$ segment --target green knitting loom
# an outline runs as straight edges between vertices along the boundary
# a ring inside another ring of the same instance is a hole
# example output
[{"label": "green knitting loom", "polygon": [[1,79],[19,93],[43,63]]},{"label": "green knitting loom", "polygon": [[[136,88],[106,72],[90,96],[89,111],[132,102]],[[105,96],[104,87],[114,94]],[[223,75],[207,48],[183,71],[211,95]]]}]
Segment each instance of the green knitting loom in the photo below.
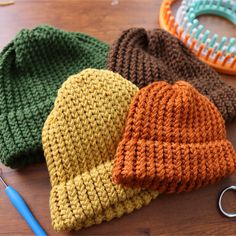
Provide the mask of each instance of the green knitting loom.
[{"label": "green knitting loom", "polygon": [[174,17],[171,11],[171,4],[175,2],[175,0],[164,0],[161,7],[160,22],[161,27],[167,30],[176,36],[181,40],[202,60],[221,72],[229,74],[236,74],[236,39],[234,38],[221,37],[217,34],[213,35],[210,31],[200,24],[196,17],[205,14],[211,14],[220,16],[225,18],[236,25],[236,2],[228,0],[223,1],[221,0],[183,0],[177,12],[176,17]]}]

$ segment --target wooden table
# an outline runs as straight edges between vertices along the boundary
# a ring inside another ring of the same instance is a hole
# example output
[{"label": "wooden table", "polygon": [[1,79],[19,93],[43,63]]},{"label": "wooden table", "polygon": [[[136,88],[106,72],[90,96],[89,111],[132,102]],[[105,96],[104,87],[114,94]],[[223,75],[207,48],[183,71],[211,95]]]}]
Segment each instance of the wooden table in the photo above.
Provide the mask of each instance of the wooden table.
[{"label": "wooden table", "polygon": [[[96,37],[110,43],[117,37],[122,30],[135,26],[139,27],[152,28],[157,27],[157,18],[161,2],[161,0],[120,0],[119,5],[111,6],[111,0],[70,0],[16,0],[16,4],[6,7],[0,7],[0,48],[3,48],[15,35],[20,30],[25,27],[32,28],[40,24],[45,23],[70,31],[81,31]],[[217,209],[217,200],[220,191],[225,187],[232,184],[236,184],[236,175],[217,184],[189,193],[170,195],[161,195],[149,205],[129,215],[126,215],[119,219],[115,219],[110,222],[84,229],[71,235],[193,235],[236,235],[236,219],[229,219],[222,216]],[[48,172],[45,164],[40,164],[21,170],[12,170],[3,166],[4,176],[8,182],[20,192],[24,197],[30,208],[49,235],[70,235],[68,234],[58,234],[52,229],[48,205],[50,188]],[[4,193],[3,188],[0,188],[0,235],[33,235],[31,231],[10,203]],[[201,17],[201,20],[212,29],[226,35],[236,37],[236,31],[234,26],[226,21],[215,17]],[[232,123],[227,125],[228,136],[236,149],[236,120]],[[236,197],[234,193],[229,193],[225,202],[226,206],[236,211]],[[236,87],[236,76],[221,76],[226,82]]]}]

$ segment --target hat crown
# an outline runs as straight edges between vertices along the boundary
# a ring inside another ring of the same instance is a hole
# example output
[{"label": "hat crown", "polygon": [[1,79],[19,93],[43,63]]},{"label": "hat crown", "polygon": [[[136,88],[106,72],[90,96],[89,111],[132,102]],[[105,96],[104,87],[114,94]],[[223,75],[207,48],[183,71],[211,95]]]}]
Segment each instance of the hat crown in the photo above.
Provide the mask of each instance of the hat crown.
[{"label": "hat crown", "polygon": [[156,81],[165,81],[172,83],[181,80],[189,82],[194,87],[202,94],[208,97],[215,105],[219,110],[225,120],[230,122],[236,115],[236,89],[222,81],[219,75],[207,65],[197,58],[186,45],[177,38],[166,31],[161,29],[146,30],[142,28],[131,28],[124,31],[111,47],[108,54],[107,65],[108,69],[118,73],[135,84],[140,88],[142,88]]},{"label": "hat crown", "polygon": [[130,82],[126,80],[119,75],[109,71],[92,69],[87,69],[77,75],[71,76],[63,85],[59,91],[54,108],[47,120],[44,126],[43,139],[45,155],[49,166],[53,158],[53,153],[50,149],[51,146],[55,147],[60,156],[60,160],[57,165],[61,170],[55,175],[51,175],[51,180],[52,184],[57,184],[67,181],[77,175],[91,170],[97,166],[113,159],[119,141],[120,141],[128,111],[129,104],[138,88]]},{"label": "hat crown", "polygon": [[188,83],[183,81],[179,81],[172,85],[171,85],[166,82],[156,82],[140,90],[133,102],[129,115],[133,119],[129,119],[129,123],[126,128],[131,130],[125,134],[134,139],[155,140],[163,142],[186,143],[200,143],[226,139],[224,120],[217,109],[206,97],[202,95]]},{"label": "hat crown", "polygon": [[14,65],[17,69],[22,70],[35,70],[36,67],[39,70],[40,67],[36,65],[32,65],[32,63],[36,64],[37,60],[41,60],[45,63],[49,61],[52,63],[59,57],[64,57],[64,60],[70,60],[72,58],[78,61],[81,57],[86,57],[87,54],[91,53],[94,47],[101,53],[103,53],[102,46],[106,49],[106,44],[102,45],[96,39],[82,33],[68,32],[52,27],[48,25],[41,25],[31,30],[25,28],[19,32],[16,37],[12,42],[12,46],[14,51],[15,56]]}]

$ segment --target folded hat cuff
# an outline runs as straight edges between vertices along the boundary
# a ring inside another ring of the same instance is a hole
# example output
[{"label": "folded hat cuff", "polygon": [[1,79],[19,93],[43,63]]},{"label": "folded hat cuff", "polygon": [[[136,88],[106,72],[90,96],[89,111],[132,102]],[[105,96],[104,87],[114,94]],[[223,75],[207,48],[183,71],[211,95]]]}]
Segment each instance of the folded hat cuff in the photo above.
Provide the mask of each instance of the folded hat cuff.
[{"label": "folded hat cuff", "polygon": [[189,143],[184,144],[180,143],[172,143],[148,140],[127,140],[123,139],[118,146],[113,173],[113,182],[121,184],[131,187],[143,187],[158,190],[156,191],[170,193],[175,192],[190,191],[214,182],[222,178],[231,174],[235,171],[236,161],[236,156],[232,144],[227,140],[199,143]]},{"label": "folded hat cuff", "polygon": [[112,162],[109,161],[94,168],[88,172],[80,174],[66,182],[53,186],[50,195],[50,209],[53,227],[57,231],[69,231],[73,229],[78,230],[81,228],[90,226],[94,224],[99,224],[103,221],[108,221],[116,217],[120,217],[125,213],[129,213],[138,208],[149,203],[154,198],[159,194],[155,191],[151,191],[138,189],[127,189],[119,185],[114,185],[111,180]]},{"label": "folded hat cuff", "polygon": [[29,107],[26,109],[18,110],[3,114],[0,114],[0,123],[1,127],[0,140],[0,159],[3,164],[12,168],[19,168],[31,163],[35,163],[40,162],[44,159],[43,154],[41,142],[41,132],[43,123],[46,119],[46,115],[50,112],[51,105],[45,103],[38,106]]}]

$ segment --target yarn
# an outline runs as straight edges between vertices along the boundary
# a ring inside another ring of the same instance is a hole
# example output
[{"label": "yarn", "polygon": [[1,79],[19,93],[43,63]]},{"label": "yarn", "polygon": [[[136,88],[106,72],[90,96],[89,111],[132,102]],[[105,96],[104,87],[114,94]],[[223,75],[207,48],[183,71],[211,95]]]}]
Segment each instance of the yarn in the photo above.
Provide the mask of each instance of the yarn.
[{"label": "yarn", "polygon": [[150,31],[140,28],[132,28],[123,32],[119,38],[114,43],[110,49],[107,62],[107,68],[122,75],[125,78],[129,80],[141,88],[155,81],[165,81],[172,83],[179,80],[183,80],[190,83],[193,86],[201,93],[209,98],[219,110],[226,121],[232,121],[236,115],[236,90],[222,81],[217,73],[208,66],[202,62],[178,39],[162,29],[155,29]]},{"label": "yarn", "polygon": [[212,102],[206,97],[202,95],[188,83],[183,81],[179,81],[172,85],[164,81],[153,83],[139,91],[132,102],[129,112],[123,137],[117,148],[113,173],[113,182],[119,184],[130,187],[139,187],[156,190],[162,193],[171,193],[189,191],[214,183],[219,180],[234,173],[236,165],[236,155],[232,145],[226,138],[226,131],[224,121],[221,115]]},{"label": "yarn", "polygon": [[138,89],[137,87],[117,74],[105,70],[87,69],[76,75],[70,77],[62,86],[59,90],[54,107],[47,119],[44,126],[42,136],[42,140],[44,152],[49,172],[52,189],[50,195],[50,208],[53,228],[57,231],[69,231],[73,229],[78,230],[83,227],[87,227],[95,224],[99,224],[103,221],[109,221],[114,218],[122,216],[125,213],[129,213],[147,204],[158,195],[156,191],[126,188],[118,185],[113,185],[111,180],[113,161],[117,147],[122,135],[130,103]]},{"label": "yarn", "polygon": [[0,2],[0,6],[7,6],[15,4],[15,2],[13,1],[2,1],[4,2]]}]

